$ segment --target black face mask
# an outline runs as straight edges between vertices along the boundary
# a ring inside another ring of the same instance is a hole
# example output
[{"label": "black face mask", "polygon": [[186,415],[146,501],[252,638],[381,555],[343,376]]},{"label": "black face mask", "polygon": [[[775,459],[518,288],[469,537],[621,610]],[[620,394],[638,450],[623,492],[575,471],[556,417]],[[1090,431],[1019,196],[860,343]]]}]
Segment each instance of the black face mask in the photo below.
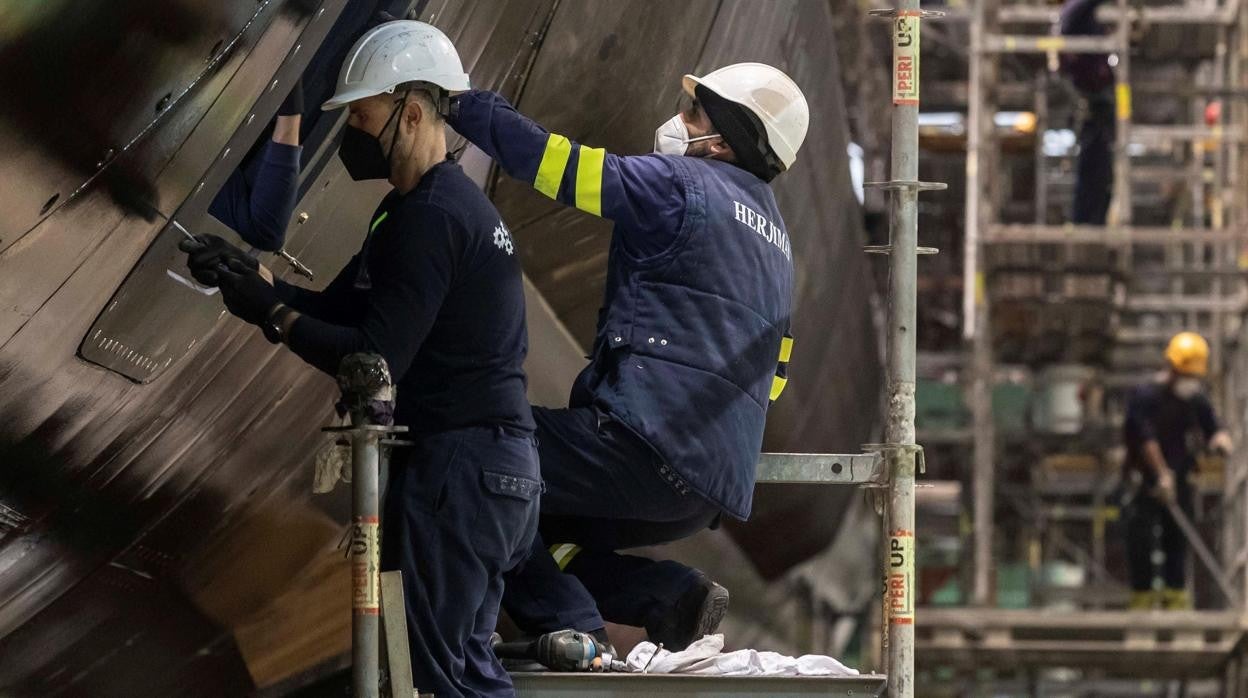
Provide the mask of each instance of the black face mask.
[{"label": "black face mask", "polygon": [[[347,124],[344,130],[338,153],[339,157],[350,177],[356,181],[379,179],[389,179],[391,172],[390,158],[397,141],[397,129],[388,154],[384,152],[379,139],[356,127]],[[382,135],[401,110],[406,100],[406,95],[400,100],[380,132]]]}]

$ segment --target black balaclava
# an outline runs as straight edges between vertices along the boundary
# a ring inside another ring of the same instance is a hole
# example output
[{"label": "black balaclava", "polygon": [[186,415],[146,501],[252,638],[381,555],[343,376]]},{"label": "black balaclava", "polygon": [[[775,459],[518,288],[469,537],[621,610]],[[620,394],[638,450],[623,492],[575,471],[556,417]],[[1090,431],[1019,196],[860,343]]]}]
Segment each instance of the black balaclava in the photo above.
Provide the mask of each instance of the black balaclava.
[{"label": "black balaclava", "polygon": [[767,182],[771,181],[785,168],[768,143],[765,129],[757,116],[744,106],[726,99],[702,85],[697,85],[695,89],[696,96],[713,125],[733,151],[736,158],[736,164]]}]

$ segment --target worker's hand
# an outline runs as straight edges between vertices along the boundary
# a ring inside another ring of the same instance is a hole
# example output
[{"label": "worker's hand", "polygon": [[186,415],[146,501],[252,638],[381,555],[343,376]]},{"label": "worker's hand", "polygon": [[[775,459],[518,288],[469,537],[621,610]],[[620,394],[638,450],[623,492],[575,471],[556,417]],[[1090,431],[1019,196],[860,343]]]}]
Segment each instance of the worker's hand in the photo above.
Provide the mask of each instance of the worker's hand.
[{"label": "worker's hand", "polygon": [[179,243],[179,250],[188,253],[187,265],[196,281],[210,287],[219,285],[219,272],[232,260],[236,260],[240,265],[258,270],[259,262],[237,247],[218,236],[206,234],[199,236],[197,243],[186,238]]},{"label": "worker's hand", "polygon": [[1224,455],[1228,455],[1233,449],[1233,440],[1226,430],[1221,430],[1213,435],[1208,444],[1210,449],[1215,452]]},{"label": "worker's hand", "polygon": [[1176,487],[1174,474],[1172,470],[1167,469],[1159,475],[1157,484],[1153,491],[1153,496],[1164,504],[1170,504],[1176,501]]},{"label": "worker's hand", "polygon": [[236,259],[232,259],[227,262],[226,267],[218,270],[219,284],[223,300],[227,308],[232,314],[248,323],[259,325],[267,321],[269,314],[280,301],[273,286],[264,279],[257,269],[250,267]]}]

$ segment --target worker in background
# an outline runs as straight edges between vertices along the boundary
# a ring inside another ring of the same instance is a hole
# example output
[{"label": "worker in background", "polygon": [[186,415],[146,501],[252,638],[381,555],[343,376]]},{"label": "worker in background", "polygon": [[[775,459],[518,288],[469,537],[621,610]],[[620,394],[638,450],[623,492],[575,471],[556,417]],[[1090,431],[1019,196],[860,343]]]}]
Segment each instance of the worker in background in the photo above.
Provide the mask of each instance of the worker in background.
[{"label": "worker in background", "polygon": [[[1084,104],[1084,119],[1078,134],[1079,150],[1076,167],[1076,178],[1071,222],[1076,224],[1105,225],[1112,194],[1113,174],[1113,148],[1116,137],[1116,123],[1114,85],[1116,80],[1107,54],[1063,54],[1061,62],[1062,68],[1082,97]],[[1063,36],[1103,36],[1107,29],[1095,18],[1096,10],[1107,0],[1066,0],[1060,13],[1060,29]]]},{"label": "worker in background", "polygon": [[489,646],[503,590],[503,574],[527,556],[536,528],[541,485],[533,424],[522,366],[527,347],[522,274],[507,228],[489,199],[448,155],[444,117],[451,93],[469,89],[469,80],[450,41],[435,26],[413,21],[392,21],[369,30],[348,53],[334,94],[322,109],[350,108],[338,156],[354,180],[387,179],[394,187],[366,223],[369,231],[360,251],[321,293],[278,282],[251,258],[219,239],[184,245],[193,274],[202,283],[219,284],[226,307],[239,318],[262,327],[268,340],[283,343],[311,365],[334,376],[343,357],[360,351],[384,356],[398,388],[394,422],[409,427],[414,446],[394,453],[383,512],[382,568],[402,570],[413,672],[417,687],[440,697],[514,695],[511,682]]},{"label": "worker in background", "polygon": [[[1184,609],[1192,607],[1185,583],[1186,540],[1167,508],[1173,503],[1190,517],[1194,506],[1193,489],[1188,477],[1196,470],[1198,453],[1205,448],[1226,453],[1233,447],[1230,435],[1221,427],[1208,398],[1202,393],[1202,382],[1208,371],[1209,345],[1197,333],[1185,332],[1173,336],[1165,352],[1168,369],[1156,380],[1137,388],[1129,398],[1124,426],[1127,474],[1138,473],[1140,488],[1125,512],[1127,556],[1133,594],[1130,604],[1133,609],[1152,609],[1159,600],[1166,609]],[[1153,592],[1155,531],[1160,526],[1160,547],[1165,556],[1161,574],[1166,588],[1160,593]]]},{"label": "worker in background", "polygon": [[769,182],[791,166],[807,132],[809,113],[805,97],[790,78],[772,66],[745,62],[682,80],[689,106],[657,128],[652,155],[620,156],[571,141],[521,115],[497,93],[474,91],[458,96],[449,122],[454,129],[497,161],[504,171],[550,198],[613,222],[605,294],[588,366],[576,378],[567,409],[534,408],[545,489],[539,537],[526,564],[508,578],[504,607],[523,630],[540,633],[571,627],[605,641],[604,620],[646,628],[651,640],[676,651],[715,629],[726,611],[729,592],[699,572],[678,563],[618,555],[614,550],[673,541],[717,525],[722,513],[743,521],[749,516],[767,408],[784,387],[793,286],[792,246]]},{"label": "worker in background", "polygon": [[296,203],[301,152],[300,131],[304,102],[301,80],[295,85],[278,110],[271,137],[259,153],[234,170],[210,205],[207,212],[238,233],[246,243],[262,251],[277,251],[283,247],[286,228]]}]

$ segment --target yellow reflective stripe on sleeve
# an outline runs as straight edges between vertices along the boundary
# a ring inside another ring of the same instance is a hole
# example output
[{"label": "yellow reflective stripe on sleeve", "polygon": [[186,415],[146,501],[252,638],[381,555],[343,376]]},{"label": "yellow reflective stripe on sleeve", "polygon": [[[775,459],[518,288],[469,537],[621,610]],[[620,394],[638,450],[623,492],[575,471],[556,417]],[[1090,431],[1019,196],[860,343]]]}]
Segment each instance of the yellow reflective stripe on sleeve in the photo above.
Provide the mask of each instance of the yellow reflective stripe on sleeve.
[{"label": "yellow reflective stripe on sleeve", "polygon": [[578,209],[596,216],[601,216],[601,201],[603,172],[605,157],[605,149],[580,146],[576,178],[576,199],[575,204]]},{"label": "yellow reflective stripe on sleeve", "polygon": [[793,347],[794,339],[786,336],[782,338],[782,340],[779,357],[779,362],[782,362],[786,363],[790,361]]},{"label": "yellow reflective stripe on sleeve", "polygon": [[550,552],[560,570],[563,571],[571,561],[581,550],[580,546],[572,544],[557,544],[550,547]]},{"label": "yellow reflective stripe on sleeve", "polygon": [[370,233],[374,232],[379,225],[388,217],[388,211],[383,211],[373,222],[370,227]]},{"label": "yellow reflective stripe on sleeve", "polygon": [[567,165],[571,151],[571,142],[565,137],[551,132],[533,185],[538,191],[552,199],[556,199]]},{"label": "yellow reflective stripe on sleeve", "polygon": [[778,399],[787,384],[788,380],[789,379],[778,376],[774,377],[770,393],[770,400],[774,401]]}]

